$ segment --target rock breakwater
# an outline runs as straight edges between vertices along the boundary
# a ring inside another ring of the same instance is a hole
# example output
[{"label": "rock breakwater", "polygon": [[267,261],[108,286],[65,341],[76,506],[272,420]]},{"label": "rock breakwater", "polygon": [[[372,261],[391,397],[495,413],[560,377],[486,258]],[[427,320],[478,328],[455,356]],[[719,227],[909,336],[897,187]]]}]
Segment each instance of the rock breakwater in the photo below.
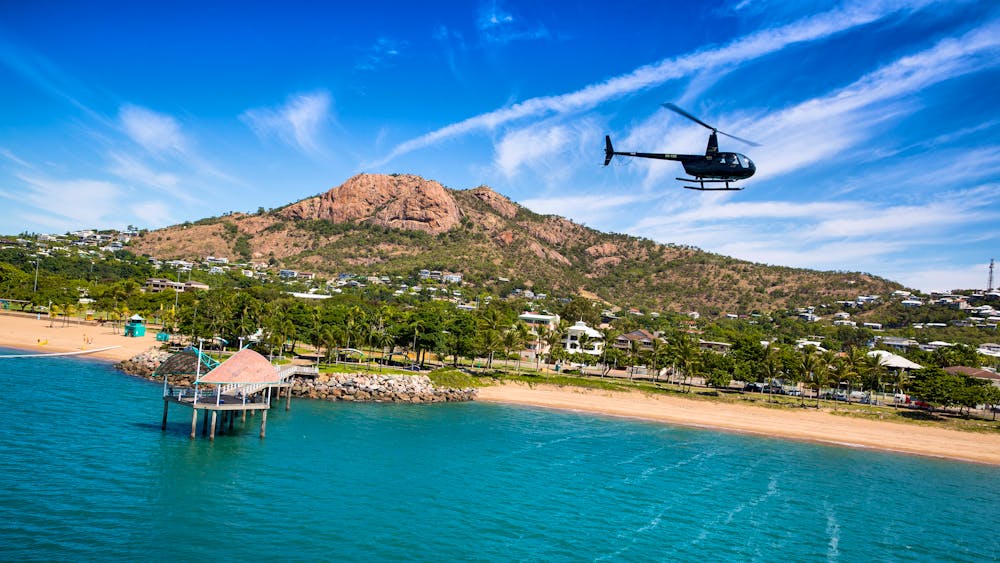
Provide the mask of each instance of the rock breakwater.
[{"label": "rock breakwater", "polygon": [[464,389],[444,388],[436,387],[426,375],[343,374],[324,374],[317,378],[295,378],[292,388],[292,396],[334,401],[420,403],[471,401],[475,399],[475,389],[471,388]]},{"label": "rock breakwater", "polygon": [[148,379],[152,379],[152,375],[158,367],[172,355],[171,352],[157,348],[151,348],[131,358],[117,363],[114,367],[128,374]]}]

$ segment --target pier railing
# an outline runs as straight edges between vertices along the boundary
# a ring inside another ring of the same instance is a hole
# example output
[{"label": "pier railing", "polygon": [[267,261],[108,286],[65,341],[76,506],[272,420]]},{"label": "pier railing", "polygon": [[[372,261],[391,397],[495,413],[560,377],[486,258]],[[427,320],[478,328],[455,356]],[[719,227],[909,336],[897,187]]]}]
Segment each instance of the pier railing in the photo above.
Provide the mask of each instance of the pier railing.
[{"label": "pier railing", "polygon": [[276,369],[281,380],[284,381],[296,375],[306,375],[315,377],[319,372],[318,367],[314,366],[306,366],[291,364],[280,366]]}]

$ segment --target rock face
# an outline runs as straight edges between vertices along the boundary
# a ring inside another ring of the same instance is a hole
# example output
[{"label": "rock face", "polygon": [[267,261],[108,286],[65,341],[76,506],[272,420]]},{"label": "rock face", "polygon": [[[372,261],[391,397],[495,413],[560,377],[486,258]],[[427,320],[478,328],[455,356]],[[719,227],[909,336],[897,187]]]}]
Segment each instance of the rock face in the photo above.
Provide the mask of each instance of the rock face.
[{"label": "rock face", "polygon": [[293,396],[332,401],[383,402],[408,403],[425,403],[471,401],[475,399],[475,389],[436,388],[428,377],[423,375],[337,374],[330,374],[316,379],[306,378],[296,378],[292,387]]},{"label": "rock face", "polygon": [[382,175],[362,174],[353,177],[343,184],[319,196],[303,200],[284,209],[281,213],[286,219],[320,219],[338,223],[353,221],[366,222],[383,227],[424,231],[434,234],[445,232],[458,225],[461,219],[461,213],[455,199],[441,184],[412,175]]},{"label": "rock face", "polygon": [[502,216],[512,220],[517,214],[518,206],[509,199],[499,194],[486,186],[481,186],[471,190],[471,194],[485,203]]}]

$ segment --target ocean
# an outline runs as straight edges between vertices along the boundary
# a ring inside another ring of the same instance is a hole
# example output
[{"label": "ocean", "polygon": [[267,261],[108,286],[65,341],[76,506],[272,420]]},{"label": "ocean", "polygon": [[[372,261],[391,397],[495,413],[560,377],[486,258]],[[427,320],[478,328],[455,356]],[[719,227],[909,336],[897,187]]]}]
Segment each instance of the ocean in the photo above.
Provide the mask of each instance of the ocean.
[{"label": "ocean", "polygon": [[189,440],[190,410],[173,404],[166,431],[161,431],[161,386],[123,375],[104,363],[77,358],[0,359],[0,386],[6,394],[0,428],[0,560],[238,560],[557,560],[894,561],[991,561],[1000,556],[1000,470],[994,467],[539,409],[475,403],[422,405],[349,404],[293,399],[290,413],[278,406],[269,414],[266,440],[258,437],[259,417],[234,434]]}]

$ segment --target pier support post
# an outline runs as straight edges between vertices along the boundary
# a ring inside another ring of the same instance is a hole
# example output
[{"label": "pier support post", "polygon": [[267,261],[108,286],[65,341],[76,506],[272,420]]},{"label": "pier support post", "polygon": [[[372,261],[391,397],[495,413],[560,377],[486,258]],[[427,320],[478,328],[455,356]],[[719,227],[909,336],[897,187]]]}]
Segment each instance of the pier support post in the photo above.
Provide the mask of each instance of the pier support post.
[{"label": "pier support post", "polygon": [[213,410],[211,414],[211,424],[209,438],[210,440],[214,440],[216,431],[217,415],[217,411]]},{"label": "pier support post", "polygon": [[234,428],[235,415],[235,411],[228,411],[228,429],[231,433],[232,432]]},{"label": "pier support post", "polygon": [[166,397],[164,397],[164,405],[162,418],[161,429],[165,431],[167,422],[169,399]]},{"label": "pier support post", "polygon": [[262,414],[260,432],[260,437],[261,439],[265,438],[266,433],[267,411],[266,409],[261,411]]},{"label": "pier support post", "polygon": [[286,397],[286,403],[285,408],[286,412],[290,410],[291,388],[291,384],[288,385],[290,386],[285,389]]},{"label": "pier support post", "polygon": [[191,426],[190,439],[195,439],[197,431],[197,421],[198,413],[197,409],[192,408],[192,417]]},{"label": "pier support post", "polygon": [[241,424],[244,424],[245,426],[247,415],[247,410],[245,409],[242,410],[241,419]]}]

